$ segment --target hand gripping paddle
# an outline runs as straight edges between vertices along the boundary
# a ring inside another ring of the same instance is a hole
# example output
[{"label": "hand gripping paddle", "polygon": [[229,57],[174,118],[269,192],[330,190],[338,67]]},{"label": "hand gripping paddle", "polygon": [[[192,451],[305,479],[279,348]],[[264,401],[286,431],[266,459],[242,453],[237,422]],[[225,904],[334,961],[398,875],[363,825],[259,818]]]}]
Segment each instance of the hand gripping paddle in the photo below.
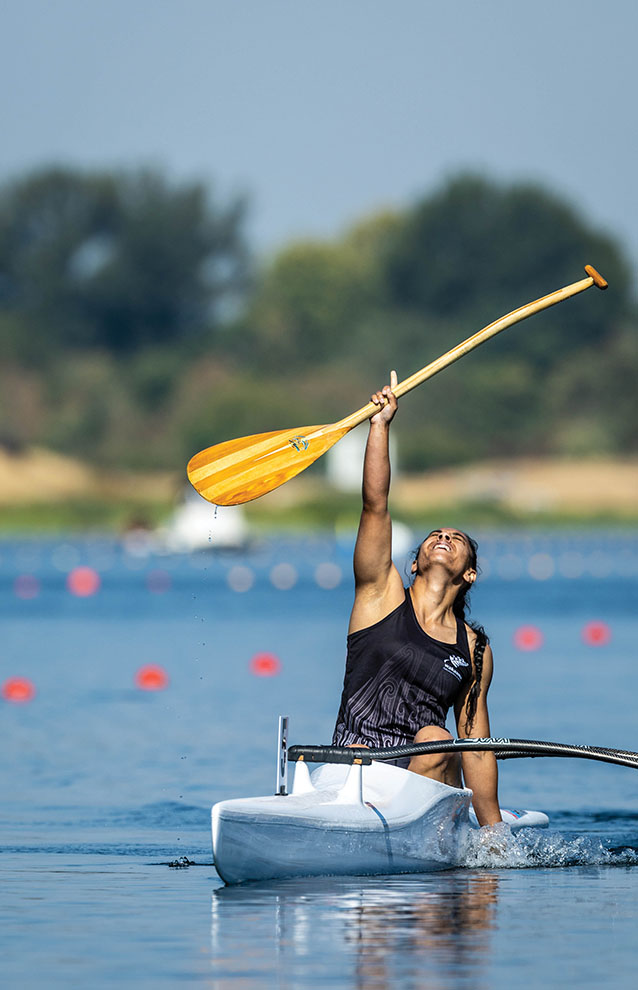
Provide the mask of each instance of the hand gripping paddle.
[{"label": "hand gripping paddle", "polygon": [[[219,505],[233,505],[245,503],[272,491],[305,469],[352,429],[379,411],[379,406],[370,402],[362,408],[336,423],[319,426],[297,427],[249,436],[216,444],[194,455],[188,463],[187,472],[190,483],[206,500]],[[595,285],[601,289],[607,289],[607,282],[591,265],[585,265],[587,277],[517,309],[484,328],[397,385],[394,390],[395,396],[400,397],[435,375],[498,333],[523,320]]]}]

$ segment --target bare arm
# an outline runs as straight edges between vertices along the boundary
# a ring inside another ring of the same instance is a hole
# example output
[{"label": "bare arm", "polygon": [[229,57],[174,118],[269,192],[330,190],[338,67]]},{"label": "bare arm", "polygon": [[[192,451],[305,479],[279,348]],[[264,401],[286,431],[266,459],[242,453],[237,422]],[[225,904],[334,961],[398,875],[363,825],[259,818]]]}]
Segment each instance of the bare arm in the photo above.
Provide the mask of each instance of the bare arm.
[{"label": "bare arm", "polygon": [[388,504],[390,481],[389,428],[397,408],[397,401],[392,391],[397,381],[396,371],[391,373],[391,385],[372,395],[372,400],[380,406],[380,411],[372,417],[364,461],[362,494],[363,504],[354,554],[355,600],[350,621],[349,633],[364,628],[378,621],[400,604],[404,596],[402,580],[392,561],[392,530]]},{"label": "bare arm", "polygon": [[[480,825],[491,825],[501,821],[498,794],[498,775],[495,755],[491,752],[467,752],[462,754],[462,764],[465,783],[473,792],[472,802]],[[460,738],[486,738],[490,736],[490,728],[487,704],[487,695],[493,674],[493,658],[491,648],[487,645],[484,653],[480,692],[475,716],[472,725],[467,725],[466,706],[467,693],[457,701],[455,708],[458,734]]]}]

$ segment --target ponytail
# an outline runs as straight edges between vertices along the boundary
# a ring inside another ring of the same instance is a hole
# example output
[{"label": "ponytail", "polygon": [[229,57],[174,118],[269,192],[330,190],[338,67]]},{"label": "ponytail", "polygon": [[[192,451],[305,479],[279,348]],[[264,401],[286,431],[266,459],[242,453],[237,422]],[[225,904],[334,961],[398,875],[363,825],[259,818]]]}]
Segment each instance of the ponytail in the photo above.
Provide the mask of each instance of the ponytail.
[{"label": "ponytail", "polygon": [[[468,621],[466,614],[469,609],[469,593],[471,588],[471,584],[465,584],[452,605],[455,616],[468,624],[475,633],[476,638],[472,654],[474,679],[467,698],[465,707],[468,731],[471,730],[476,713],[478,700],[481,692],[481,683],[485,650],[490,640],[483,626],[477,623]],[[478,564],[477,559],[478,543],[466,534],[470,547],[470,565],[473,569],[478,571]]]}]

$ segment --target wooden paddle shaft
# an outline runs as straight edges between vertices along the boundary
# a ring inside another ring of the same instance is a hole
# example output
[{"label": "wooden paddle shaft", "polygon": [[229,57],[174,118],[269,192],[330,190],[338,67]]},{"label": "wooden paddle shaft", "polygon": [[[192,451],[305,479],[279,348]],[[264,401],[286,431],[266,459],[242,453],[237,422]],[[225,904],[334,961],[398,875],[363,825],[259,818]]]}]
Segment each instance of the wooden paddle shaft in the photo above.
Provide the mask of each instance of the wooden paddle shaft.
[{"label": "wooden paddle shaft", "polygon": [[[376,413],[380,407],[371,401],[366,406],[337,423],[275,431],[223,442],[201,451],[189,460],[187,471],[189,479],[199,494],[212,503],[223,505],[235,505],[244,503],[272,491],[304,470],[350,430]],[[586,266],[587,278],[566,287],[514,311],[480,331],[398,385],[394,390],[397,397],[405,394],[504,329],[596,284],[601,289],[607,288],[605,280],[590,266]]]},{"label": "wooden paddle shaft", "polygon": [[[397,385],[393,391],[396,396],[400,397],[435,375],[489,339],[511,326],[526,319],[595,285],[601,289],[607,289],[607,281],[591,266],[585,266],[588,277],[553,292],[513,311],[484,328]],[[380,409],[377,404],[370,402],[334,425],[334,428],[351,429],[373,416]]]}]

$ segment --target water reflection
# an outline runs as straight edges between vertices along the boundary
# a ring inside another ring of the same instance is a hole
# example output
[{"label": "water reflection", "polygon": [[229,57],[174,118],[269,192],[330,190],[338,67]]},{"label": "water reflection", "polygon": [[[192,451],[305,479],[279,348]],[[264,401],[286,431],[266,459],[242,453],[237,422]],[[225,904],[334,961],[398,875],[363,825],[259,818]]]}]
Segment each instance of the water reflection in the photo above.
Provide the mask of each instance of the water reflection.
[{"label": "water reflection", "polygon": [[331,982],[345,988],[430,988],[470,985],[475,989],[487,985],[486,971],[490,959],[491,933],[496,923],[499,875],[491,873],[447,872],[443,874],[395,877],[353,878],[320,878],[247,886],[219,888],[212,893],[212,963],[216,990],[237,989],[243,979],[255,986],[276,980],[279,986],[310,986]]}]

